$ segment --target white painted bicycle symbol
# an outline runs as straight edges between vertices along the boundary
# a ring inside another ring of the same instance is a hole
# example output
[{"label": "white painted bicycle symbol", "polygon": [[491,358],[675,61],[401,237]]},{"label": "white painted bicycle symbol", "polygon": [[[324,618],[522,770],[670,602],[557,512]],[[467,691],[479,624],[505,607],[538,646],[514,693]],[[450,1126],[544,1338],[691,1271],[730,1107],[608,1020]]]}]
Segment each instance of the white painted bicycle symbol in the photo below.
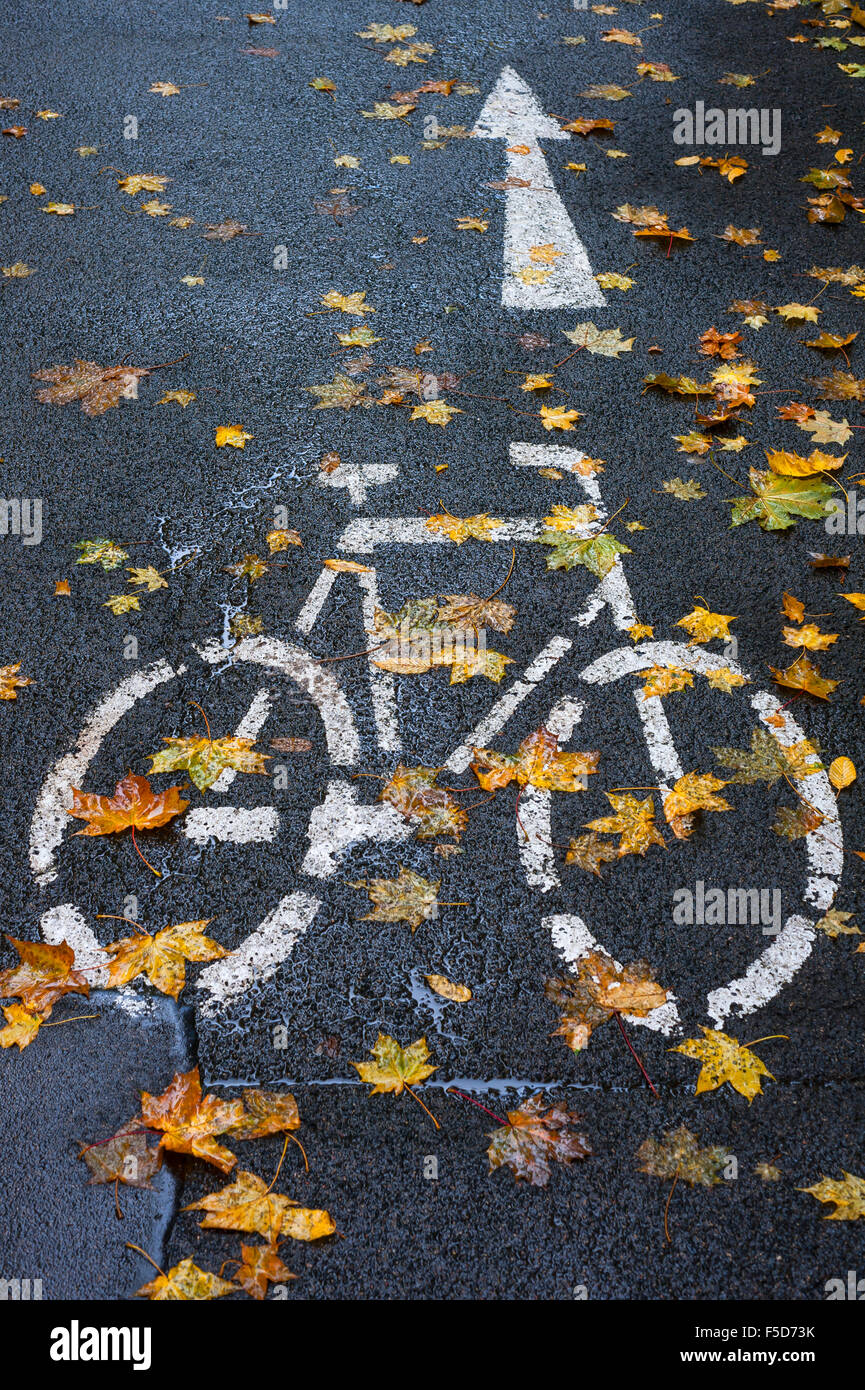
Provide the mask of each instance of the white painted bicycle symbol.
[{"label": "white painted bicycle symbol", "polygon": [[[217,640],[196,647],[195,657],[212,669],[227,663],[261,673],[261,683],[235,733],[254,738],[265,728],[279,682],[290,682],[312,702],[320,717],[330,771],[324,799],[309,813],[300,885],[285,894],[236,950],[198,974],[200,1008],[212,1015],[226,1010],[256,982],[271,976],[285,963],[321,908],[320,886],[336,874],[341,855],[363,842],[399,842],[410,838],[414,828],[389,804],[364,802],[351,775],[363,762],[358,718],[332,666],[321,666],[299,643],[275,637],[251,637],[226,651]],[[487,746],[530,697],[540,693],[554,668],[573,674],[572,694],[552,702],[543,721],[564,745],[602,692],[654,666],[675,666],[703,674],[725,666],[744,675],[729,657],[670,641],[629,642],[580,665],[580,637],[604,612],[622,633],[637,620],[621,557],[562,632],[552,636],[443,761],[450,773],[465,772],[475,746]],[[825,819],[804,841],[806,865],[799,910],[787,916],[779,933],[736,978],[717,984],[702,1002],[688,1000],[688,1014],[704,1014],[718,1027],[733,1013],[749,1013],[769,1002],[792,980],[810,954],[815,936],[813,918],[832,906],[842,867],[842,834],[834,795],[825,772],[808,776],[807,799]],[[160,660],[126,678],[103,698],[87,719],[75,747],[57,761],[43,784],[31,824],[30,861],[35,879],[46,893],[59,878],[63,843],[70,830],[71,785],[85,786],[88,771],[103,742],[142,700],[165,690],[189,668]],[[370,631],[379,597],[375,557],[382,548],[449,544],[445,537],[427,528],[424,517],[386,517],[351,521],[337,543],[340,554],[361,559],[367,570],[350,577],[358,583],[363,626]],[[251,847],[280,835],[280,811],[275,804],[251,808],[216,805],[191,808],[177,825],[184,836],[200,845],[230,842]],[[562,884],[551,841],[552,793],[526,787],[514,829],[525,883],[540,898]],[[635,737],[641,737],[662,792],[684,772],[660,698],[644,699],[635,684]],[[604,524],[606,513],[598,480],[572,472],[584,454],[562,446],[513,443],[509,461],[517,468],[552,467],[570,471],[598,515],[584,530],[587,535]],[[81,960],[96,966],[102,958],[99,943],[76,904],[64,901],[44,910],[42,932],[49,941],[69,940]],[[395,676],[370,664],[368,670],[377,746],[386,755],[401,753]],[[544,914],[540,908],[541,926],[568,967],[593,950],[607,950],[576,912]],[[806,736],[775,696],[750,685],[742,690],[755,714],[785,747]],[[310,637],[338,575],[324,567],[294,623],[299,639]],[[497,530],[494,543],[512,547],[536,539],[543,528],[538,517],[514,517]],[[681,1027],[675,998],[649,1016],[632,1022],[669,1034]],[[225,770],[212,791],[228,795],[235,774]]]}]

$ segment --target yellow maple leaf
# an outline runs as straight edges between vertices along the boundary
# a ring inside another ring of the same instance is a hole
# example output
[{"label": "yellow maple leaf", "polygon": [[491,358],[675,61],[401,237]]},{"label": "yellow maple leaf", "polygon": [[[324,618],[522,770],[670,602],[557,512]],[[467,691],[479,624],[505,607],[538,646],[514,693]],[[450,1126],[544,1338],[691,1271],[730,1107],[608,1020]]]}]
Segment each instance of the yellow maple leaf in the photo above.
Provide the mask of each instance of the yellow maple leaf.
[{"label": "yellow maple leaf", "polygon": [[574,422],[580,418],[580,412],[575,409],[566,410],[562,407],[556,406],[542,406],[540,412],[541,421],[545,430],[550,431],[554,429],[569,431],[573,428]]},{"label": "yellow maple leaf", "polygon": [[737,620],[734,615],[724,615],[712,612],[704,606],[697,604],[691,612],[678,621],[676,625],[684,628],[692,636],[689,645],[704,643],[714,639],[729,639],[731,635],[729,628],[730,622]]},{"label": "yellow maple leaf", "polygon": [[618,857],[634,854],[644,855],[650,846],[654,844],[666,849],[666,843],[654,821],[654,804],[651,796],[641,801],[630,794],[604,793],[616,813],[612,816],[602,817],[585,824],[584,828],[602,833],[619,834]]},{"label": "yellow maple leaf", "polygon": [[428,1065],[429,1050],[425,1038],[420,1038],[405,1048],[401,1047],[393,1037],[380,1033],[371,1051],[374,1058],[373,1062],[351,1063],[359,1073],[361,1080],[373,1086],[371,1095],[391,1092],[398,1095],[406,1089],[427,1079],[438,1067]]},{"label": "yellow maple leaf", "polygon": [[432,424],[437,424],[443,427],[449,423],[452,416],[457,413],[463,413],[459,408],[453,407],[444,400],[440,398],[435,400],[423,402],[413,407],[410,417],[411,421],[423,419]]},{"label": "yellow maple leaf", "polygon": [[670,1050],[700,1061],[701,1067],[695,1090],[697,1095],[718,1089],[727,1081],[740,1094],[746,1097],[750,1104],[755,1096],[761,1093],[761,1077],[775,1079],[758,1056],[745,1045],[740,1045],[737,1039],[701,1024],[704,1040],[688,1039]]},{"label": "yellow maple leaf", "polygon": [[495,530],[502,527],[505,523],[499,519],[491,517],[487,514],[479,514],[465,518],[458,518],[446,512],[429,517],[425,523],[428,529],[445,534],[459,546],[470,538],[489,541],[495,540]]},{"label": "yellow maple leaf", "polygon": [[155,403],[157,404],[178,403],[183,409],[193,401],[197,399],[196,393],[185,389],[177,389],[175,390],[166,390],[161,399]]},{"label": "yellow maple leaf", "polygon": [[163,192],[168,181],[172,181],[168,177],[152,174],[144,174],[140,175],[128,175],[117,180],[118,186],[126,193],[133,196],[143,191],[148,192]]},{"label": "yellow maple leaf", "polygon": [[373,307],[365,303],[366,291],[360,291],[344,294],[335,290],[331,290],[321,297],[321,303],[328,308],[356,316],[361,317],[365,314],[377,312]]},{"label": "yellow maple leaf", "polygon": [[838,680],[822,677],[817,668],[802,654],[786,670],[778,670],[770,665],[769,668],[775,680],[781,685],[787,688],[804,691],[819,698],[828,700],[830,694],[839,684]]},{"label": "yellow maple leaf", "polygon": [[675,693],[693,685],[693,673],[674,666],[665,667],[656,665],[644,672],[643,698],[660,697],[671,693]]},{"label": "yellow maple leaf", "polygon": [[723,667],[706,672],[706,679],[712,688],[728,693],[734,688],[740,687],[747,683],[747,679],[740,674],[734,672],[728,667]]},{"label": "yellow maple leaf", "polygon": [[246,443],[255,436],[244,430],[242,426],[236,425],[216,426],[215,433],[215,442],[217,447],[223,447],[227,445],[237,448],[244,449]]}]

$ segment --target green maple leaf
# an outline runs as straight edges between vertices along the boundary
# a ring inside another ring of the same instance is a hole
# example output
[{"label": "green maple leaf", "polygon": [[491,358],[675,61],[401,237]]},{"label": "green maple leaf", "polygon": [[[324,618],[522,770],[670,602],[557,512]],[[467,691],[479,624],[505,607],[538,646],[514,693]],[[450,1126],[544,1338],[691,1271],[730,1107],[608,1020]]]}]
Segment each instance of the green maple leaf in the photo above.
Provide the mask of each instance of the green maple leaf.
[{"label": "green maple leaf", "polygon": [[151,763],[150,773],[182,770],[187,772],[198,790],[205,791],[215,782],[224,769],[231,768],[241,772],[267,774],[264,760],[270,756],[254,750],[254,739],[229,736],[215,739],[189,737],[164,738],[167,748],[149,756]]},{"label": "green maple leaf", "polygon": [[833,489],[827,483],[814,478],[787,477],[752,468],[749,474],[754,495],[729,499],[733,506],[731,525],[735,527],[755,519],[764,530],[788,529],[796,524],[796,516],[816,520],[826,516],[826,503],[833,495]]},{"label": "green maple leaf", "polygon": [[802,740],[793,746],[784,746],[773,734],[758,726],[752,732],[750,751],[727,747],[712,747],[715,757],[724,767],[734,769],[734,775],[726,779],[730,784],[753,784],[761,780],[772,786],[782,778],[799,779],[822,770],[818,746],[814,741]]},{"label": "green maple leaf", "polygon": [[631,552],[629,547],[607,532],[583,539],[573,532],[557,530],[547,530],[539,539],[539,543],[553,547],[547,558],[547,568],[551,570],[562,568],[569,570],[578,565],[584,566],[600,578],[604,578],[614,566],[617,555]]},{"label": "green maple leaf", "polygon": [[116,569],[130,556],[116,543],[106,538],[95,538],[74,543],[74,548],[82,552],[75,563],[82,564],[100,564],[106,571]]},{"label": "green maple leaf", "polygon": [[643,1172],[664,1179],[672,1179],[676,1177],[690,1185],[714,1186],[723,1181],[723,1172],[732,1155],[721,1146],[699,1148],[696,1135],[684,1125],[673,1131],[665,1134],[662,1142],[652,1137],[645,1140],[637,1152],[638,1165]]}]

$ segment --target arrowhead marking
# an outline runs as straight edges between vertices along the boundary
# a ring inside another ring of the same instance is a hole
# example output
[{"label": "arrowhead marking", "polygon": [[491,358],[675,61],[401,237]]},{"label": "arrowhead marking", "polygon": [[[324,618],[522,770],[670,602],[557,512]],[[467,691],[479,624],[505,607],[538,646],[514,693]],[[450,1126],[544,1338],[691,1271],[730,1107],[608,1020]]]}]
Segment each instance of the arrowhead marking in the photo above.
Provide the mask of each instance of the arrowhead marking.
[{"label": "arrowhead marking", "polygon": [[545,114],[531,89],[513,68],[506,66],[502,71],[496,84],[485,102],[472,133],[476,138],[533,141],[540,138],[565,140],[570,137],[556,121]]}]

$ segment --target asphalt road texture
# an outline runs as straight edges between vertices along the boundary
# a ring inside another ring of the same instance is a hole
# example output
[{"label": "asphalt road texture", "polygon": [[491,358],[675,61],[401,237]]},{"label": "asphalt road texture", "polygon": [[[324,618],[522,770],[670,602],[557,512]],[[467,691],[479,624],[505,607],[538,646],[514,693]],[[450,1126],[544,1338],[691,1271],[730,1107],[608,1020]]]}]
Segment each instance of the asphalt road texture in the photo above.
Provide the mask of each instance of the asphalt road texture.
[{"label": "asphalt road texture", "polygon": [[[695,1099],[693,1063],[666,1052],[676,1038],[635,1026],[632,1038],[660,1094],[653,1098],[611,1024],[576,1058],[558,1040],[542,980],[565,971],[544,918],[576,912],[618,960],[645,958],[676,997],[686,1037],[707,1021],[706,995],[741,975],[768,943],[761,926],[685,927],[670,920],[673,891],[697,883],[779,889],[785,915],[802,911],[808,873],[803,846],[771,833],[776,806],[796,804],[790,788],[733,787],[734,814],[708,816],[693,838],[605,868],[601,881],[559,863],[560,885],[542,893],[524,881],[512,789],[472,812],[461,855],[443,860],[418,841],[354,843],[326,881],[302,874],[311,809],[354,770],[387,775],[399,760],[438,767],[557,632],[575,647],[521,705],[492,746],[511,752],[560,699],[584,697],[587,709],[569,747],[602,749],[600,789],[553,800],[552,839],[559,846],[608,809],[602,789],[657,783],[636,719],[632,677],[587,693],[578,672],[627,640],[605,613],[579,631],[570,623],[597,585],[587,570],[548,572],[542,548],[520,543],[504,597],[518,609],[513,631],[491,643],[514,660],[501,689],[479,679],[451,688],[443,671],[396,679],[401,754],[379,747],[365,660],[330,664],[352,708],[362,750],[355,769],[333,771],[317,711],[297,685],[240,662],[202,663],[193,645],[225,637],[232,616],[261,616],[264,633],[340,659],[368,645],[355,576],[339,574],[310,633],[299,638],[295,620],[346,526],[359,517],[542,516],[584,499],[570,475],[558,481],[508,463],[511,443],[573,446],[607,462],[598,482],[616,534],[632,548],[623,563],[640,620],[669,642],[697,596],[737,620],[738,659],[760,689],[797,654],[781,644],[780,593],[791,590],[839,641],[817,661],[840,684],[831,701],[797,698],[793,715],[827,755],[859,758],[862,683],[858,613],[836,595],[864,589],[860,537],[829,537],[817,521],[778,533],[729,526],[729,502],[768,447],[810,452],[810,437],[776,418],[776,406],[797,399],[865,425],[858,401],[820,401],[805,379],[847,365],[802,346],[814,325],[771,321],[744,339],[764,386],[739,426],[750,448],[716,456],[738,486],[671,440],[693,427],[687,402],[641,388],[648,371],[706,376],[698,334],[742,328],[732,300],[811,301],[821,287],[808,268],[852,265],[862,253],[858,213],[831,227],[808,225],[802,174],[834,158],[814,133],[828,122],[860,158],[862,116],[858,82],[837,69],[860,54],[815,48],[817,10],[672,0],[657,21],[648,5],[620,4],[615,15],[516,4],[292,6],[259,27],[215,4],[161,3],[130,13],[72,1],[49,22],[32,5],[10,5],[2,19],[2,92],[22,104],[4,115],[28,134],[2,139],[2,262],[35,266],[30,278],[4,278],[2,494],[43,500],[42,544],[2,538],[4,656],[35,682],[4,705],[4,923],[9,934],[37,940],[47,910],[72,903],[104,943],[132,894],[145,925],[208,917],[217,940],[236,949],[290,891],[314,893],[322,906],[282,967],[208,1014],[190,966],[184,1018],[142,985],[140,1015],[94,994],[100,1019],[42,1034],[26,1052],[4,1051],[3,1277],[43,1277],[46,1297],[127,1297],[149,1276],[122,1243],[133,1239],[166,1266],[189,1254],[214,1271],[236,1247],[178,1210],[217,1182],[214,1169],[171,1158],[154,1194],[124,1191],[125,1224],[117,1223],[108,1189],[88,1187],[73,1141],[107,1135],[134,1111],[138,1088],[157,1090],[197,1060],[209,1089],[293,1084],[312,1172],[293,1167],[286,1192],[332,1211],[343,1238],[282,1252],[298,1275],[288,1298],[572,1298],[577,1284],[593,1299],[822,1299],[825,1281],[855,1267],[862,1240],[796,1189],[862,1166],[862,961],[851,937],[824,938],[767,1006],[728,1027],[741,1040],[785,1033],[761,1050],[775,1079],[751,1105],[728,1089]],[[160,659],[187,669],[130,708],[87,768],[86,790],[108,792],[168,736],[202,733],[198,701],[216,733],[232,733],[264,683],[276,692],[260,738],[309,738],[313,751],[291,757],[287,788],[245,776],[192,805],[276,807],[281,831],[270,844],[195,843],[170,826],[146,838],[159,880],[137,860],[127,837],[63,840],[52,882],[35,884],[27,845],[39,790],[98,702],[132,672]],[[470,130],[505,64],[514,66],[548,113],[613,117],[615,139],[540,143],[594,272],[627,270],[637,284],[598,309],[502,310],[502,142],[456,138],[423,150],[425,116]],[[461,377],[445,397],[463,411],[443,429],[394,408],[315,411],[306,387],[328,381],[345,356],[334,336],[358,320],[315,312],[329,289],[367,291],[376,375],[395,363]],[[596,1154],[537,1190],[486,1169],[487,1116],[442,1092],[453,1082],[500,1114],[540,1088],[582,1113]],[[698,102],[782,110],[782,148],[775,158],[745,146],[748,172],[731,186],[714,170],[674,165],[672,110]],[[393,544],[375,558],[382,607],[432,593],[492,593],[507,574],[511,546],[471,541],[461,547]],[[681,1123],[737,1154],[741,1177],[719,1189],[677,1192],[672,1246],[663,1237],[664,1185],[635,1171],[638,1144]],[[96,419],[35,401],[30,372],[78,358],[145,365],[182,360],[141,381],[138,397]],[[702,683],[664,701],[683,768],[713,771],[712,744],[747,747],[755,719],[746,691],[718,694]],[[407,1043],[425,1034],[439,1071],[424,1094],[444,1125],[438,1133],[409,1098],[366,1097],[353,1072],[381,1030]],[[571,349],[562,331],[587,318],[637,340],[617,361],[581,352],[554,375],[583,417],[568,434],[542,430],[536,397],[518,391],[522,372],[547,371]],[[420,928],[358,921],[370,906],[354,881],[394,875],[401,864],[441,881],[447,908]],[[123,573],[75,566],[74,542],[100,535],[124,543],[134,564],[175,570],[138,611],[115,618],[104,601],[124,588]],[[254,585],[224,572],[247,552],[262,553],[279,506],[304,540]],[[656,205],[697,239],[683,248],[636,239],[610,212],[623,203]],[[388,48],[355,36],[370,23],[412,24],[437,53],[405,68],[383,62]],[[394,466],[357,506],[343,488],[321,484],[320,456],[333,450],[346,462]],[[453,76],[476,93],[422,96],[408,119],[383,123],[360,115],[394,91]],[[861,324],[861,302],[834,283],[820,296],[820,328],[849,333]],[[727,224],[758,228],[777,262],[717,239]],[[445,1004],[424,985],[430,971],[471,985],[470,1004]],[[845,847],[863,844],[857,783],[840,800]],[[165,193],[126,197],[115,179],[139,171],[167,175]],[[860,908],[861,861],[846,855],[838,908]],[[688,504],[660,490],[674,476],[697,478],[709,496]],[[577,95],[592,81],[622,82],[632,96],[614,104]],[[235,422],[254,436],[243,451],[214,447],[214,428]],[[255,233],[220,245],[201,233],[229,216]],[[676,84],[634,81],[640,59],[669,63]],[[850,553],[850,571],[811,569],[809,551]],[[642,32],[642,49],[600,39],[613,24]],[[167,388],[195,391],[190,407],[156,404]],[[257,1148],[255,1171],[272,1173],[280,1144]],[[729,67],[755,75],[754,87],[718,86]],[[763,1184],[752,1167],[776,1156],[782,1179]],[[152,195],[171,203],[170,218],[136,211]],[[316,210],[334,196],[355,207],[347,218]],[[44,215],[48,198],[76,204],[74,216]],[[489,220],[486,234],[457,230],[465,214]],[[374,804],[376,783],[356,780],[359,803]],[[542,333],[551,346],[528,352],[516,339]],[[183,88],[174,98],[147,92],[168,79]],[[842,477],[858,472],[856,433]],[[427,1156],[439,1156],[439,1178],[422,1177]],[[327,75],[334,94],[307,85]]]}]

